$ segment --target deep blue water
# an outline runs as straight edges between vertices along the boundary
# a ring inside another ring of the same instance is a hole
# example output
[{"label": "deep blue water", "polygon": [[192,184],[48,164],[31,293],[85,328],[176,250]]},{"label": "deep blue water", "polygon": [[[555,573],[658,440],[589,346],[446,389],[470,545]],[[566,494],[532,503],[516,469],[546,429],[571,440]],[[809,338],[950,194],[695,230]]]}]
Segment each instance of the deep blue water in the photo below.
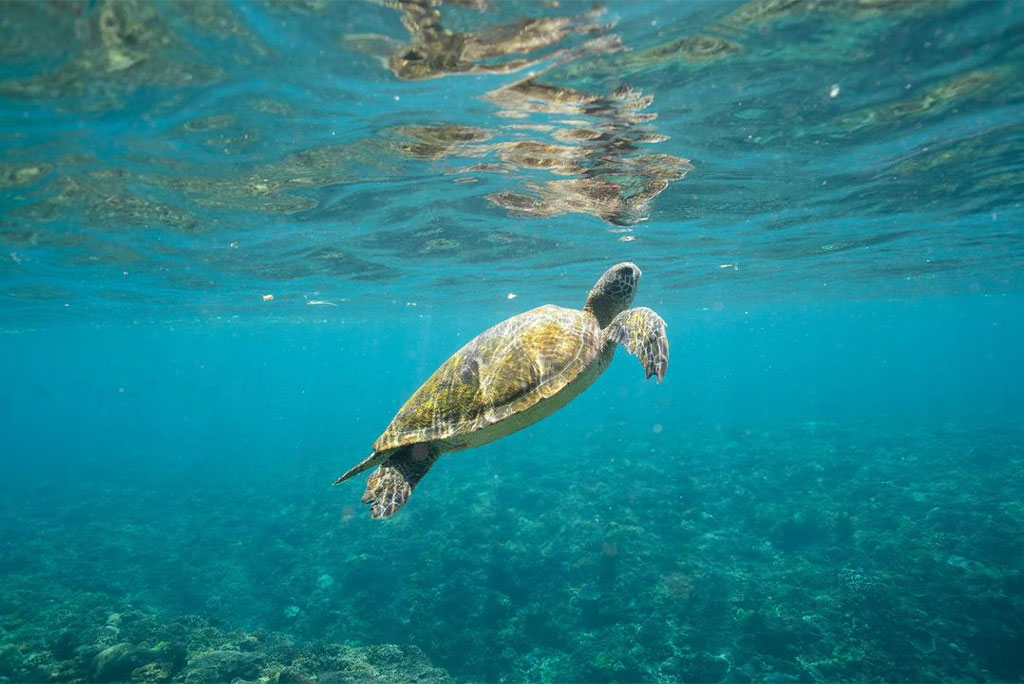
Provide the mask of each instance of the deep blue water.
[{"label": "deep blue water", "polygon": [[[0,3],[0,620],[0,681],[659,681],[1019,681],[1024,679],[1024,161],[1024,5],[1016,2],[830,2],[610,3],[603,12],[575,3],[308,2]],[[332,489],[334,479],[364,458],[405,399],[451,354],[490,325],[544,303],[578,308],[604,269],[628,259],[644,270],[635,305],[652,307],[667,321],[672,357],[665,383],[644,382],[642,367],[623,350],[593,387],[542,423],[477,450],[443,456],[394,519],[374,521],[360,502],[365,477]]]}]

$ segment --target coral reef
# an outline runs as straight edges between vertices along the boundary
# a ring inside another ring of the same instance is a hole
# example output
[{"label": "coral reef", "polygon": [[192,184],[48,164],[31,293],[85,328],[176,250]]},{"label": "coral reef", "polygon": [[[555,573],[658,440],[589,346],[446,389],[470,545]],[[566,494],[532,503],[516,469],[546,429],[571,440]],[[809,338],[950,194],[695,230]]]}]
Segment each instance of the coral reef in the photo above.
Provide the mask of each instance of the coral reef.
[{"label": "coral reef", "polygon": [[0,503],[0,677],[10,681],[355,681],[448,680],[482,681],[855,681],[1014,680],[1024,676],[1024,566],[1022,562],[1024,433],[1006,424],[912,425],[875,423],[768,425],[753,430],[666,431],[624,444],[616,425],[584,425],[585,438],[549,433],[514,437],[468,456],[443,458],[402,515],[383,524],[353,514],[360,488],[328,488],[333,463],[283,474],[273,462],[246,457],[246,478],[238,478],[232,457],[205,462],[176,482],[159,468],[117,477],[80,464],[62,476],[77,487],[73,496],[64,484],[11,482]]},{"label": "coral reef", "polygon": [[164,620],[149,612],[132,608],[103,617],[103,608],[85,596],[78,596],[75,607],[87,613],[72,614],[67,608],[40,611],[39,622],[52,621],[66,628],[57,634],[28,638],[41,624],[31,624],[7,634],[0,649],[0,681],[143,682],[248,682],[294,684],[309,682],[416,682],[441,684],[453,681],[445,671],[432,665],[420,649],[413,646],[378,645],[369,647],[354,647],[329,643],[301,643],[286,634],[266,631],[227,630],[193,614]]}]

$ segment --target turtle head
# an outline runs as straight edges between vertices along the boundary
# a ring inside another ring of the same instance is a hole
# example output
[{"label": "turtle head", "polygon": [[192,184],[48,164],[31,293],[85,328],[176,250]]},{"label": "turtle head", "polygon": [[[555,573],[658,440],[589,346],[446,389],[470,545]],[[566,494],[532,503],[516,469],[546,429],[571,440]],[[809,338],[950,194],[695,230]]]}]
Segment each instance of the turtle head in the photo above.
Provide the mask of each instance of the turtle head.
[{"label": "turtle head", "polygon": [[630,307],[634,298],[642,272],[636,265],[630,262],[624,262],[616,265],[606,271],[590,291],[584,309],[594,315],[602,328],[606,327],[616,315]]}]

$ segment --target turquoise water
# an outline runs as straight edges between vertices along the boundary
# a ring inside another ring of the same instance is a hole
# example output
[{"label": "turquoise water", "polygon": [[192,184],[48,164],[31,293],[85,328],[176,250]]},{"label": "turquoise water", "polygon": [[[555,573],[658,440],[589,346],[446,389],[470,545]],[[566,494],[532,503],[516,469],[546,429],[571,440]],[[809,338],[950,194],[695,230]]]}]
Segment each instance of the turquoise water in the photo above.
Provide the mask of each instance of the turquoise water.
[{"label": "turquoise water", "polygon": [[[1024,111],[1024,5],[1016,2],[771,1],[704,3],[453,3],[304,2],[0,3],[0,681],[492,682],[1017,681],[1024,679]],[[333,480],[364,458],[400,406],[449,355],[492,324],[545,303],[579,309],[602,271],[624,260],[644,269],[635,303],[665,318],[673,356],[660,386],[623,350],[593,387],[544,422],[477,450],[443,456],[394,518],[377,522],[360,502],[365,476],[332,489]]]}]

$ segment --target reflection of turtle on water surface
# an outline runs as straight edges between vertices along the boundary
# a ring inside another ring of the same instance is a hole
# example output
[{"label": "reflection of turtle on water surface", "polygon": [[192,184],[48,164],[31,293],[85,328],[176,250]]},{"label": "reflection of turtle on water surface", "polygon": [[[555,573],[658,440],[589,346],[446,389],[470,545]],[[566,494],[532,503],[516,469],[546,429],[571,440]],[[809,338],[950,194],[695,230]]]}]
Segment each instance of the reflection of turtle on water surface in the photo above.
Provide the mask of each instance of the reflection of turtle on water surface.
[{"label": "reflection of turtle on water surface", "polygon": [[591,385],[609,365],[619,343],[643,363],[647,376],[663,380],[670,357],[665,324],[659,315],[647,307],[630,308],[642,272],[632,263],[621,263],[608,270],[592,289],[582,311],[548,305],[517,315],[487,330],[454,354],[412,395],[374,445],[372,455],[337,479],[337,485],[372,467],[380,466],[368,481],[362,501],[372,506],[371,513],[376,520],[391,517],[410,498],[412,491],[441,454],[480,446],[514,433],[554,413]]},{"label": "reflection of turtle on water surface", "polygon": [[647,219],[649,202],[667,188],[670,182],[684,178],[694,168],[688,160],[665,154],[639,154],[642,145],[659,143],[666,138],[649,125],[658,115],[646,111],[654,97],[622,85],[610,95],[595,95],[539,82],[535,76],[489,93],[485,98],[503,107],[502,116],[519,119],[518,114],[537,112],[584,116],[591,121],[561,122],[581,126],[569,129],[554,127],[549,134],[564,145],[559,146],[527,144],[523,141],[508,143],[501,156],[503,160],[528,168],[546,168],[560,174],[576,174],[579,178],[525,184],[526,193],[505,191],[488,195],[488,200],[517,216],[550,217],[576,212],[591,214],[616,225],[632,225]]},{"label": "reflection of turtle on water surface", "polygon": [[491,27],[473,32],[457,33],[444,28],[437,2],[429,0],[400,0],[388,4],[402,11],[402,22],[411,35],[411,43],[404,45],[388,37],[369,34],[346,36],[346,43],[356,49],[378,55],[398,78],[405,80],[422,80],[462,73],[511,73],[538,63],[539,59],[516,59],[502,63],[480,63],[485,60],[512,55],[528,54],[557,44],[573,33],[594,33],[605,29],[595,21],[603,10],[594,10],[578,17],[565,17],[521,19],[511,24]]}]

